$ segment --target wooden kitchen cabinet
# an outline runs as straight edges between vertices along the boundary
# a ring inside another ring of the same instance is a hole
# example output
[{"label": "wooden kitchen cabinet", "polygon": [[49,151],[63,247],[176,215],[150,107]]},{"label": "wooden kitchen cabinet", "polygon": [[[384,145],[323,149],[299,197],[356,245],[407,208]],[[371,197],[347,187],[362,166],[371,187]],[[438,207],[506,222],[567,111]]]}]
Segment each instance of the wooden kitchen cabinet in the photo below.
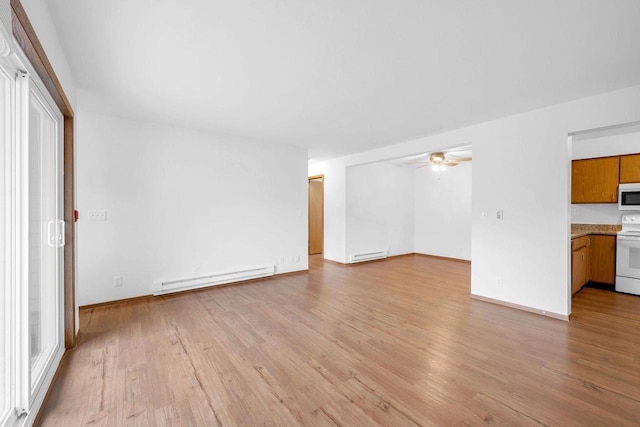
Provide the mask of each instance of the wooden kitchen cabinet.
[{"label": "wooden kitchen cabinet", "polygon": [[617,203],[618,199],[618,187],[620,164],[620,157],[609,157],[590,159],[576,160],[572,161],[572,181],[571,202],[575,204],[584,203]]},{"label": "wooden kitchen cabinet", "polygon": [[620,170],[619,183],[640,183],[640,154],[635,154],[633,155],[620,156]]},{"label": "wooden kitchen cabinet", "polygon": [[616,250],[616,237],[607,235],[590,235],[590,280],[596,282],[611,285],[615,285]]},{"label": "wooden kitchen cabinet", "polygon": [[572,272],[571,283],[572,295],[578,292],[590,279],[590,237],[586,236],[572,240]]}]

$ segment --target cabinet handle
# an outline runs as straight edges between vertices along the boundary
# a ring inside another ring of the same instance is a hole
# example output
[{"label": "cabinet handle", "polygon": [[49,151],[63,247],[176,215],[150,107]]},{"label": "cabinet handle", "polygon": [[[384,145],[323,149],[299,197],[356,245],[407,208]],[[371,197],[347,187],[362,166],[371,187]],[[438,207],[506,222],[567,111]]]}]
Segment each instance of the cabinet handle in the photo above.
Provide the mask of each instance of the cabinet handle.
[{"label": "cabinet handle", "polygon": [[585,257],[584,253],[581,253],[582,259],[583,262],[585,258]]},{"label": "cabinet handle", "polygon": [[587,247],[590,246],[590,238],[587,238]]}]

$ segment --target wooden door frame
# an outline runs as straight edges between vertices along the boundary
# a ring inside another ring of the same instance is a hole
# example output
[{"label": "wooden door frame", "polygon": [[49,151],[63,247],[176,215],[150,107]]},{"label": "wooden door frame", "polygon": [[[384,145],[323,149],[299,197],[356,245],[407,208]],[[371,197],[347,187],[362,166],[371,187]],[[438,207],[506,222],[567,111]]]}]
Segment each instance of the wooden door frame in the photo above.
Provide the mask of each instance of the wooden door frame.
[{"label": "wooden door frame", "polygon": [[75,224],[74,211],[75,207],[74,194],[74,113],[70,103],[37,36],[35,31],[29,20],[20,0],[11,0],[12,22],[12,32],[16,41],[28,59],[64,117],[63,147],[64,157],[63,164],[64,182],[63,186],[64,210],[64,220],[67,225],[65,236],[66,244],[64,248],[64,323],[65,349],[74,348],[76,344],[75,313]]},{"label": "wooden door frame", "polygon": [[[322,232],[323,236],[322,241],[322,250],[321,254],[322,254],[324,258],[324,231],[325,227],[324,222],[324,196],[325,192],[324,185],[324,174],[308,176],[308,183],[313,180],[321,179],[322,187]],[[310,241],[309,225],[307,228],[308,242]],[[309,196],[309,187],[307,193]],[[307,252],[309,252],[309,244],[308,248]]]}]

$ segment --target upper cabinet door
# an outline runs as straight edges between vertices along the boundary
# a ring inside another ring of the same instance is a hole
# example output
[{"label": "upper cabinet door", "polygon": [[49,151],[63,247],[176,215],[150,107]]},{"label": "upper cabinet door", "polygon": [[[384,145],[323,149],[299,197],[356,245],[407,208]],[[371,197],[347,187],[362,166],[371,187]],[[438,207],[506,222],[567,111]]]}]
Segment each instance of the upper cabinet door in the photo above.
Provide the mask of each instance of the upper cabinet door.
[{"label": "upper cabinet door", "polygon": [[602,158],[578,160],[572,161],[572,203],[576,204],[581,203],[617,203],[618,199],[618,186],[620,163],[620,157],[606,157]]},{"label": "upper cabinet door", "polygon": [[628,155],[620,157],[620,183],[640,183],[640,154],[636,154],[634,155]]}]

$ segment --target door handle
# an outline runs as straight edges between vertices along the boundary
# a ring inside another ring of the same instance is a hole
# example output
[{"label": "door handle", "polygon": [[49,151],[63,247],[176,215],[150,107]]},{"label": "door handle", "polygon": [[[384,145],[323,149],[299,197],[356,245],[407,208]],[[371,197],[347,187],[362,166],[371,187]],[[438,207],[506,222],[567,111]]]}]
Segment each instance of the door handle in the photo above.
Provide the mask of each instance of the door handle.
[{"label": "door handle", "polygon": [[56,247],[56,241],[54,235],[53,237],[53,233],[52,226],[54,225],[54,221],[50,219],[47,224],[47,243],[49,247]]},{"label": "door handle", "polygon": [[57,239],[58,246],[61,247],[65,246],[66,242],[66,224],[64,220],[59,220],[58,223],[58,230],[57,230],[59,233]]}]

